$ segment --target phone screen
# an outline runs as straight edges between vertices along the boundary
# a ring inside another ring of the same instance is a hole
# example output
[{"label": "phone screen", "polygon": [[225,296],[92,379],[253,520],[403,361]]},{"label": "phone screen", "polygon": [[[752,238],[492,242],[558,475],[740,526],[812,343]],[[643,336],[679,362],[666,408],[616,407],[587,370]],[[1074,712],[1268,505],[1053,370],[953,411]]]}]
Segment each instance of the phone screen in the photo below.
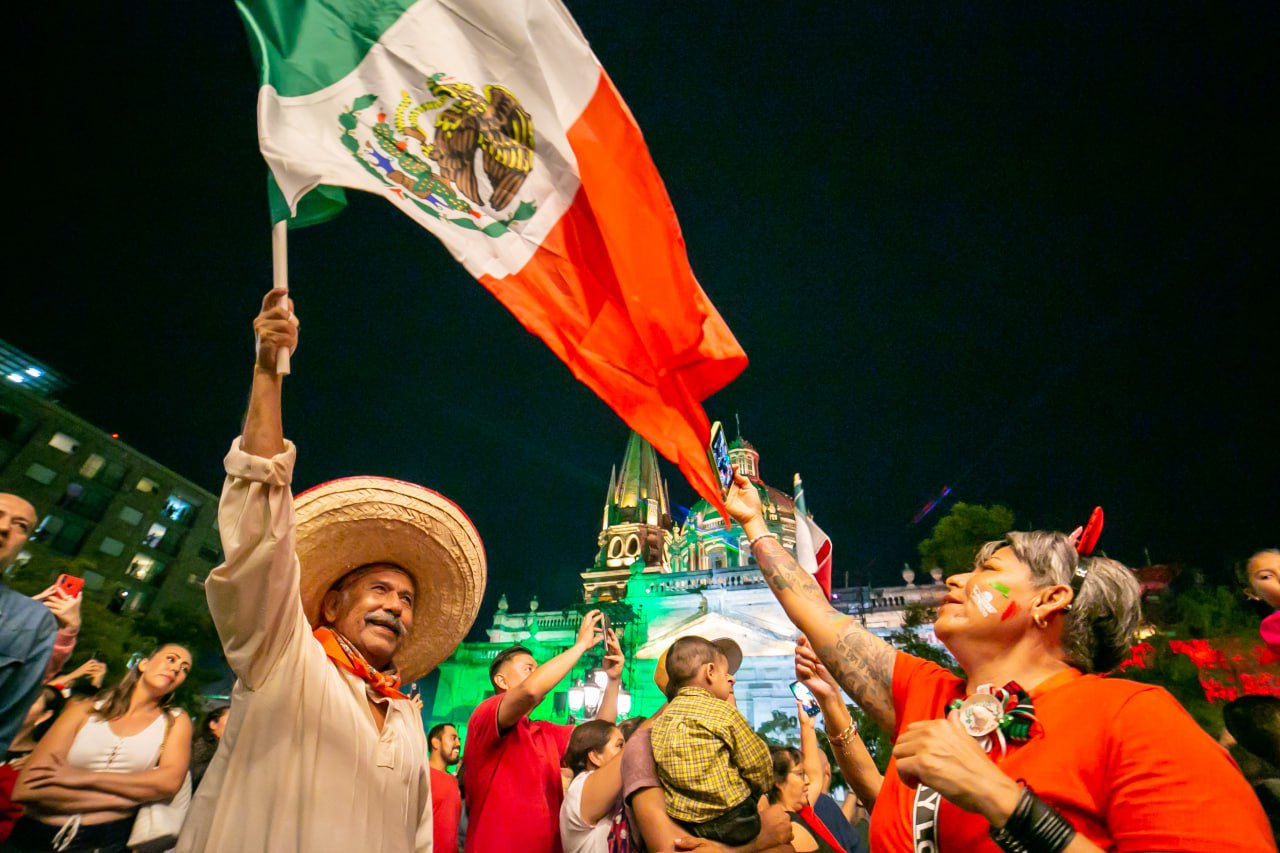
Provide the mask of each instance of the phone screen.
[{"label": "phone screen", "polygon": [[608,640],[608,633],[611,628],[610,619],[606,613],[602,612],[600,625],[603,639],[607,645]]},{"label": "phone screen", "polygon": [[805,712],[811,717],[815,716],[821,711],[816,698],[808,688],[801,681],[796,681],[791,684],[791,690],[796,699],[800,702]]},{"label": "phone screen", "polygon": [[711,439],[708,452],[713,466],[716,470],[721,489],[722,495],[727,495],[733,481],[733,473],[724,432],[721,423],[717,421],[711,427]]}]

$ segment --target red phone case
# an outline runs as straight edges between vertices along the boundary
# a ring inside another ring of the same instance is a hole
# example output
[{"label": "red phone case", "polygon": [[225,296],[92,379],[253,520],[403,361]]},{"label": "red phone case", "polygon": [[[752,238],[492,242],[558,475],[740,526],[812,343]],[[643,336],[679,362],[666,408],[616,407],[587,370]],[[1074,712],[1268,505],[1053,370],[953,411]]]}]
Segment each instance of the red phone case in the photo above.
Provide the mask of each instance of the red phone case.
[{"label": "red phone case", "polygon": [[56,582],[56,586],[65,596],[73,598],[79,594],[83,586],[84,582],[83,578],[78,577],[66,574],[61,574]]}]

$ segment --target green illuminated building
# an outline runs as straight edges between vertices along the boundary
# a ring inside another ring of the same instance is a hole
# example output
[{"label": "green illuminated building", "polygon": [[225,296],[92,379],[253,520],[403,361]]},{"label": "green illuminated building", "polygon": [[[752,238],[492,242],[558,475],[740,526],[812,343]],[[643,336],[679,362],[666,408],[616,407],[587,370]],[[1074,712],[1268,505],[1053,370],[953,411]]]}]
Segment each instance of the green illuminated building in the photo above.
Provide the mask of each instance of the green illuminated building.
[{"label": "green illuminated building", "polygon": [[[644,439],[632,433],[621,466],[614,469],[605,501],[595,560],[581,575],[581,602],[575,608],[551,612],[540,611],[536,598],[524,612],[512,612],[504,594],[487,632],[489,641],[464,643],[439,669],[427,725],[448,721],[462,728],[474,707],[491,694],[487,667],[498,651],[516,642],[529,647],[540,662],[571,646],[584,611],[594,606],[607,610],[628,657],[623,686],[631,695],[630,715],[649,715],[664,701],[653,682],[654,665],[661,652],[680,636],[731,637],[742,646],[745,660],[738,674],[738,705],[754,728],[769,720],[776,709],[794,715],[795,705],[789,689],[793,676],[794,629],[760,575],[739,525],[724,519],[705,500],[694,504],[682,526],[673,524],[668,486],[661,476],[655,451]],[[739,436],[730,445],[730,458],[755,485],[764,503],[766,523],[786,548],[794,549],[795,518],[791,498],[761,481],[759,452]],[[599,652],[587,656],[532,715],[565,723],[570,717],[569,688],[600,662]]]}]

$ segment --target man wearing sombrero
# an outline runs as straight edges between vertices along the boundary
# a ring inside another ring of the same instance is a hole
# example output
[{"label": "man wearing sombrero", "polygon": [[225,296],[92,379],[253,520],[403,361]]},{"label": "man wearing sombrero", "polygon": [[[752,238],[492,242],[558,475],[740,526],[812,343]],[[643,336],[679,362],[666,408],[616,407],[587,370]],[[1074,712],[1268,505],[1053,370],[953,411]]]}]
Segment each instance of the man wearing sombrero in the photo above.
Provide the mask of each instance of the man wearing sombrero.
[{"label": "man wearing sombrero", "polygon": [[227,475],[219,506],[219,525],[227,561],[208,576],[205,592],[228,662],[236,675],[229,720],[219,749],[192,804],[177,849],[181,851],[426,851],[433,845],[427,747],[421,718],[399,687],[426,674],[451,653],[473,623],[485,583],[485,557],[478,533],[462,511],[441,495],[417,485],[377,477],[350,478],[323,484],[294,499],[289,491],[296,448],[282,437],[281,376],[274,371],[278,347],[296,348],[297,323],[278,290],[269,293],[254,324],[260,343],[244,430],[224,459]]}]

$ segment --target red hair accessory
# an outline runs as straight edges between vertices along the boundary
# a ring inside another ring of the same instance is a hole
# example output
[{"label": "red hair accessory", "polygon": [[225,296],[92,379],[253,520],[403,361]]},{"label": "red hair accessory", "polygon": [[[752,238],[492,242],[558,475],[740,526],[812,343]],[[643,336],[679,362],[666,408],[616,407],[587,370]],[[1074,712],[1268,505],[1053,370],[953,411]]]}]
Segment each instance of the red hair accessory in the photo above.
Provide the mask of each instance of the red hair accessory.
[{"label": "red hair accessory", "polygon": [[[1095,507],[1083,529],[1079,527],[1068,536],[1068,541],[1072,543],[1081,558],[1090,555],[1094,549],[1102,531],[1104,522],[1104,514],[1101,507]],[[1073,594],[1073,602],[1079,595],[1088,573],[1088,569],[1083,564],[1078,564],[1074,571],[1071,581],[1071,587]],[[1072,608],[1072,604],[1068,604],[1065,609],[1069,612]]]}]

